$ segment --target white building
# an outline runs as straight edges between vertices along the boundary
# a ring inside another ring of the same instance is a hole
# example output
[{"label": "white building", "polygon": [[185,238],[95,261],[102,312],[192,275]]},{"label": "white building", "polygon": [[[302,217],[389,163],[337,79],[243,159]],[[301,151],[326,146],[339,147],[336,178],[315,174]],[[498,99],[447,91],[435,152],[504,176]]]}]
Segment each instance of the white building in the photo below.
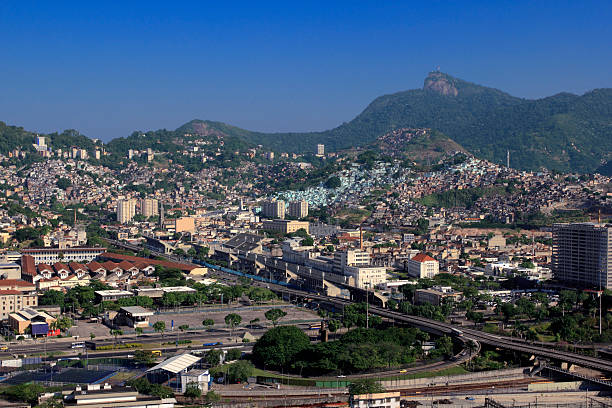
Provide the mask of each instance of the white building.
[{"label": "white building", "polygon": [[185,393],[189,384],[196,384],[203,394],[207,392],[209,388],[208,383],[209,385],[210,379],[210,375],[208,370],[201,370],[193,369],[188,371],[181,374],[181,392]]},{"label": "white building", "polygon": [[325,152],[325,148],[324,144],[317,144],[316,155],[319,156],[324,156]]},{"label": "white building", "polygon": [[136,199],[119,199],[117,203],[116,213],[118,222],[124,224],[130,222],[136,213]]},{"label": "white building", "polygon": [[439,273],[439,263],[433,258],[425,254],[421,253],[409,260],[407,264],[408,268],[408,274],[414,277],[421,278],[432,278]]}]

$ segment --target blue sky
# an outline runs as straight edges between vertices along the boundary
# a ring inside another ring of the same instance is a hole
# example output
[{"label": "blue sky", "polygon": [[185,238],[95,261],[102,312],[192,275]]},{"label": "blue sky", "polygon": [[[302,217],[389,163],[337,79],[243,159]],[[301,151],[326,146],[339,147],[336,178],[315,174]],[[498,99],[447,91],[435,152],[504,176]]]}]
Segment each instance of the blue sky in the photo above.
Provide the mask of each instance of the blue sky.
[{"label": "blue sky", "polygon": [[173,129],[194,118],[219,120],[255,131],[300,131],[328,129],[353,118],[376,96],[421,87],[426,73],[436,67],[459,78],[504,90],[516,96],[536,98],[567,90],[578,94],[597,87],[612,87],[612,1],[384,1],[232,2],[178,1],[38,2],[3,0],[0,5],[0,120],[36,131],[45,132],[74,128],[91,137],[109,139],[130,134],[134,130]]}]

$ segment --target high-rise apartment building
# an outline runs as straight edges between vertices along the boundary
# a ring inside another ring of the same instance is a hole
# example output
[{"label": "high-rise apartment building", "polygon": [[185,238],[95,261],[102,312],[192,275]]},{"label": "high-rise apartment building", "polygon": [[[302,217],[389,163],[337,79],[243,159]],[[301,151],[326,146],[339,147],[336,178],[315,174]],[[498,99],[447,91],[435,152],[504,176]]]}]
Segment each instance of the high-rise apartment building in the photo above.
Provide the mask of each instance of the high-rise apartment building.
[{"label": "high-rise apartment building", "polygon": [[324,156],[325,154],[325,148],[324,144],[317,144],[316,155],[319,156]]},{"label": "high-rise apartment building", "polygon": [[304,200],[299,201],[291,202],[290,201],[289,208],[289,215],[292,217],[299,218],[303,218],[307,216],[308,214],[308,202]]},{"label": "high-rise apartment building", "polygon": [[552,270],[554,278],[568,285],[579,287],[587,287],[607,289],[612,289],[612,226],[589,223],[574,223],[570,224],[554,224],[553,230]]},{"label": "high-rise apartment building", "polygon": [[159,214],[159,203],[157,199],[140,199],[140,211],[143,216],[149,218],[147,217],[158,216]]},{"label": "high-rise apartment building", "polygon": [[136,199],[121,199],[117,201],[117,207],[116,211],[117,217],[117,221],[123,224],[130,222],[136,213]]},{"label": "high-rise apartment building", "polygon": [[285,219],[285,202],[282,200],[276,200],[274,201],[264,202],[262,206],[262,212],[265,217],[272,218],[276,218]]}]

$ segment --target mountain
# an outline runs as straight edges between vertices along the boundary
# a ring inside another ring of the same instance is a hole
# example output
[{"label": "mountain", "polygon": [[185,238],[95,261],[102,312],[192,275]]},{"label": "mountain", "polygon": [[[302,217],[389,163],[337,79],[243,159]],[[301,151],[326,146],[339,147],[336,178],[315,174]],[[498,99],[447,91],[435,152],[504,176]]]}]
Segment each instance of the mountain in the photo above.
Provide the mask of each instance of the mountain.
[{"label": "mountain", "polygon": [[422,163],[434,161],[444,156],[448,156],[457,152],[465,152],[464,148],[440,132],[431,129],[423,128],[400,128],[384,134],[380,136],[371,144],[367,147],[386,155],[397,158],[405,158],[418,163]]},{"label": "mountain", "polygon": [[[35,141],[36,133],[25,130],[21,127],[8,125],[0,120],[0,153],[5,154],[11,150],[18,149],[29,151],[34,151],[32,146]],[[93,140],[81,134],[75,130],[65,130],[61,133],[39,134],[46,137],[46,144],[54,149],[66,149],[73,146],[77,146],[88,150],[93,151],[95,144]]]},{"label": "mountain", "polygon": [[313,152],[317,143],[324,143],[328,151],[368,145],[382,135],[400,128],[430,128],[441,132],[478,157],[505,164],[507,151],[510,151],[511,167],[534,170],[542,168],[563,171],[592,172],[599,168],[610,169],[606,164],[612,157],[612,89],[597,89],[580,96],[567,93],[561,93],[550,97],[534,100],[515,97],[504,92],[465,81],[440,72],[431,72],[425,80],[423,88],[381,96],[368,105],[365,110],[349,122],[328,131],[303,133],[268,133],[254,132],[218,122],[194,120],[181,127],[181,131],[209,134],[223,134],[279,151],[302,152]]}]

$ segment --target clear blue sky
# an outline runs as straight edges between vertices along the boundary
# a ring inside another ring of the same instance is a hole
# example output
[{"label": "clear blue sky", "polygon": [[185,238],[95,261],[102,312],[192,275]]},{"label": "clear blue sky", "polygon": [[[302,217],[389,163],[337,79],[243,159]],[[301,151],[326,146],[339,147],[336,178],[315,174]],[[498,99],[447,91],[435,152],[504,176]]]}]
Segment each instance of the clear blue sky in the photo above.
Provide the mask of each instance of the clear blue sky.
[{"label": "clear blue sky", "polygon": [[219,120],[256,131],[301,131],[329,129],[356,116],[372,99],[383,94],[420,87],[427,72],[439,65],[442,71],[473,82],[498,88],[520,97],[536,98],[564,91],[579,93],[598,87],[612,87],[612,1],[404,1],[288,2],[120,1],[90,2],[2,0],[0,4],[0,120],[36,131],[46,132],[74,128],[89,136],[105,140],[130,134],[134,130],[173,129],[193,118]]}]

